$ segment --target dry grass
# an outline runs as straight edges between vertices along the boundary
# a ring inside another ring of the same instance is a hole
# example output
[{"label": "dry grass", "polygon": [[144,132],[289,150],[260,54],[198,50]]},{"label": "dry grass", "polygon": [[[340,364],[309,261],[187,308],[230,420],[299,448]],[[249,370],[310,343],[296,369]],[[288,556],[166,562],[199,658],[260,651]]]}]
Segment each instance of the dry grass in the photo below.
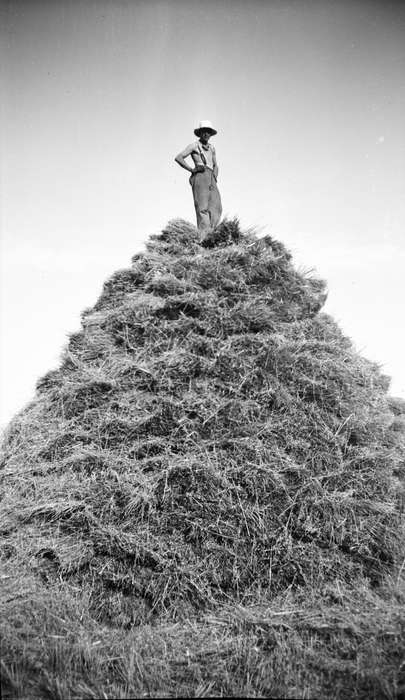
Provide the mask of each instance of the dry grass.
[{"label": "dry grass", "polygon": [[297,272],[284,245],[268,237],[257,239],[252,231],[242,233],[236,221],[227,221],[200,247],[195,227],[176,220],[149,241],[146,252],[134,257],[132,268],[117,272],[106,284],[95,308],[84,311],[82,330],[72,336],[59,368],[39,380],[37,397],[9,426],[3,443],[2,466],[4,495],[0,517],[3,540],[3,691],[10,697],[82,697],[237,696],[361,698],[395,697],[404,687],[404,625],[401,565],[403,558],[404,401],[387,397],[388,380],[374,364],[359,356],[331,318],[320,311],[326,295],[323,281]]}]

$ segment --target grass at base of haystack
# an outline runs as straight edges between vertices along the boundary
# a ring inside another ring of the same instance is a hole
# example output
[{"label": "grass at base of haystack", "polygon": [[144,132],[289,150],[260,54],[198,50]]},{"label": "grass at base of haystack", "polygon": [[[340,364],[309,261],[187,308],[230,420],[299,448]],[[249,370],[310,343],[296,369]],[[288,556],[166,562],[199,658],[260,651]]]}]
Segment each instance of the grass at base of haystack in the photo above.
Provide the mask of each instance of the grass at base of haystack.
[{"label": "grass at base of haystack", "polygon": [[9,597],[4,603],[19,599],[19,615],[10,628],[3,620],[3,644],[8,647],[1,664],[2,692],[4,698],[95,698],[248,696],[255,697],[314,698],[396,698],[404,691],[404,670],[400,671],[403,640],[403,608],[405,596],[396,583],[376,594],[364,583],[353,589],[336,583],[320,593],[313,590],[287,591],[270,605],[226,606],[209,614],[176,622],[161,621],[157,624],[144,624],[127,630],[97,625],[89,614],[88,605],[90,591],[79,591],[62,584],[48,595],[33,579],[27,579],[18,589],[10,585]]}]

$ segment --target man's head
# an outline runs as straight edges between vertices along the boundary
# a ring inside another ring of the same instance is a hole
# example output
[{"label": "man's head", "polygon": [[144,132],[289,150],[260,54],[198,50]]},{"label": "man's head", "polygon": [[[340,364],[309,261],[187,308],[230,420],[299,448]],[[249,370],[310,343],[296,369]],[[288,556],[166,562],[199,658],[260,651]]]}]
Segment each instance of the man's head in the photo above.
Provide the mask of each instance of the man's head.
[{"label": "man's head", "polygon": [[200,138],[203,143],[207,143],[210,137],[216,134],[217,132],[213,127],[210,121],[206,120],[200,122],[198,126],[194,131],[194,134]]},{"label": "man's head", "polygon": [[200,133],[200,140],[204,143],[208,143],[209,138],[212,136],[212,132],[208,130],[201,130]]}]

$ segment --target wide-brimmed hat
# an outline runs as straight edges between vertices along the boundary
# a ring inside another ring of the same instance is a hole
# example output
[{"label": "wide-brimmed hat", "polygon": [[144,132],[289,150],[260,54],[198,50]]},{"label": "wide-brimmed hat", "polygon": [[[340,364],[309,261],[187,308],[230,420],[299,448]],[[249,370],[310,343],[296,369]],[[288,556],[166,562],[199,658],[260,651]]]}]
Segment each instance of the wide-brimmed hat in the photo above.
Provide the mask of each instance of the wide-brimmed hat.
[{"label": "wide-brimmed hat", "polygon": [[217,134],[217,132],[213,127],[210,121],[206,120],[204,121],[200,121],[198,127],[194,129],[194,134],[199,137],[200,136],[202,131],[210,131],[212,136]]}]

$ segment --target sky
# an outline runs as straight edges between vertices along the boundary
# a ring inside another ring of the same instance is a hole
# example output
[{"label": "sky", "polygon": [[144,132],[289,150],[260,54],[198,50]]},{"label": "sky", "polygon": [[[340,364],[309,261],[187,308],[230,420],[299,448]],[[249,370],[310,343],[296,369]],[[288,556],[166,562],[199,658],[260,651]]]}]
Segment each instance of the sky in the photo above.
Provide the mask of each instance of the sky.
[{"label": "sky", "polygon": [[142,249],[150,234],[159,232],[171,218],[196,221],[187,173],[174,162],[174,156],[194,139],[193,130],[200,120],[210,119],[219,132],[213,139],[219,164],[218,184],[226,217],[238,216],[243,227],[257,226],[260,235],[269,234],[287,244],[299,268],[313,269],[328,282],[329,296],[325,307],[364,356],[378,363],[392,377],[391,394],[405,397],[404,329],[405,115],[405,3],[371,0],[94,0],[3,0],[1,7],[1,287],[0,291],[1,425],[5,425],[33,396],[37,379],[58,364],[69,334],[80,329],[80,312],[96,302],[104,282],[114,271],[129,266],[132,254]]}]

